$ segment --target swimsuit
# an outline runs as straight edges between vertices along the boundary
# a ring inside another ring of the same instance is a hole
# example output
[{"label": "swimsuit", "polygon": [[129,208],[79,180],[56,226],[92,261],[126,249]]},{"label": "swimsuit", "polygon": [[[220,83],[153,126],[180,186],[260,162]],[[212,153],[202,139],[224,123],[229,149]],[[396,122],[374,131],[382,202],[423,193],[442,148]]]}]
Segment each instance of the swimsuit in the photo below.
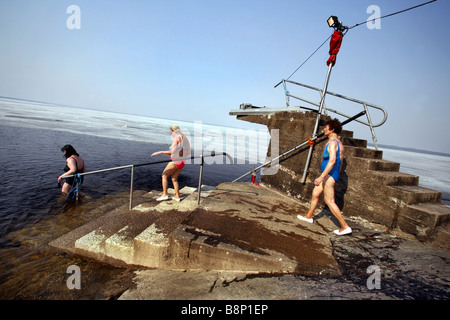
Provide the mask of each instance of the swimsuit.
[{"label": "swimsuit", "polygon": [[[340,148],[338,140],[334,139],[333,140],[337,142],[338,146],[338,150],[336,154],[336,161],[332,169],[329,173],[330,176],[337,182],[339,178],[340,174],[341,161],[340,154]],[[325,147],[325,149],[323,153],[323,160],[321,166],[322,173],[324,171],[327,165],[329,160],[329,155],[328,148],[329,142]]]},{"label": "swimsuit", "polygon": [[[80,169],[78,169],[78,164],[76,159],[74,158],[72,159],[74,159],[76,163],[77,169],[75,173],[76,174],[85,172],[84,171],[84,166]],[[74,179],[74,177],[71,177],[66,179],[66,183],[70,184],[68,185],[73,185]],[[64,168],[64,172],[68,172],[70,169],[66,163],[66,167]],[[82,184],[84,180],[84,176],[81,176],[81,184]]]},{"label": "swimsuit", "polygon": [[185,165],[185,161],[173,161],[176,165],[177,169],[182,169]]},{"label": "swimsuit", "polygon": [[[177,146],[173,152],[172,151],[172,155],[174,155],[175,153],[179,153],[178,154],[176,157],[176,158],[182,158],[182,156],[180,157],[179,154],[180,152],[183,152],[183,138],[180,134],[181,139],[181,143],[177,145]],[[184,160],[176,160],[172,162],[176,164],[177,169],[182,169],[185,165],[186,161]],[[173,157],[175,156],[171,156],[171,159],[173,159]]]}]

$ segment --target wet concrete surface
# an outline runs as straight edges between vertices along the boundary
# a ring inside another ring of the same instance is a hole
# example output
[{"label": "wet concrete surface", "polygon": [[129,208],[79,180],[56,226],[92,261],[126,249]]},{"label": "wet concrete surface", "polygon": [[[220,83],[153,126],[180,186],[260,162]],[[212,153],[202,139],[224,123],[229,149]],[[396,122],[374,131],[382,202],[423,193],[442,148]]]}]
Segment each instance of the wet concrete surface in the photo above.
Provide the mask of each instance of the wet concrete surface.
[{"label": "wet concrete surface", "polygon": [[[241,268],[245,265],[255,264],[251,270],[263,273],[270,269],[274,273],[289,272],[307,274],[338,274],[337,266],[332,256],[330,248],[329,232],[315,224],[301,224],[295,215],[308,209],[300,202],[269,188],[256,186],[246,183],[222,183],[202,202],[201,207],[194,210],[182,224],[181,228],[197,237],[207,237],[202,243],[212,249],[223,244],[236,248],[236,250],[229,250],[227,255],[218,253],[213,256],[217,260],[232,259],[232,253],[240,250],[249,254],[247,258],[242,258],[242,265],[233,265],[237,269],[228,268],[223,264],[224,270],[250,270]],[[258,254],[261,258],[265,257],[271,261],[272,267],[265,266],[257,259]],[[205,265],[206,269],[215,269]]]},{"label": "wet concrete surface", "polygon": [[[432,248],[408,236],[368,222],[359,218],[345,217],[353,230],[353,235],[340,237],[333,235],[332,230],[337,227],[330,214],[325,211],[317,214],[313,227],[329,234],[333,256],[340,270],[340,275],[323,274],[319,276],[292,273],[281,274],[207,271],[184,271],[117,268],[62,252],[56,252],[45,244],[56,234],[63,234],[75,226],[83,223],[80,219],[80,211],[84,212],[82,220],[89,221],[101,214],[79,206],[76,211],[57,216],[16,233],[15,240],[21,244],[3,253],[0,293],[1,299],[74,299],[211,300],[376,300],[448,300],[450,296],[450,252],[440,249]],[[67,290],[67,266],[74,264],[80,266],[83,279],[81,290]],[[368,274],[368,270],[379,270],[379,287],[369,288],[375,284],[374,272]],[[255,206],[255,213],[261,214],[261,210],[277,210],[277,208],[267,208]],[[262,221],[277,219],[286,224],[286,217],[268,217]],[[294,228],[305,229],[301,221],[293,223]],[[278,245],[262,241],[265,247]],[[111,200],[106,199],[108,205],[117,206]],[[247,202],[255,203],[255,199],[247,198]],[[127,201],[127,195],[123,195],[123,202]],[[92,207],[97,207],[98,203],[92,203]],[[218,239],[210,239],[213,244]],[[289,211],[293,208],[282,208]]]},{"label": "wet concrete surface", "polygon": [[[118,299],[167,300],[266,300],[446,300],[450,298],[450,253],[440,249],[431,248],[406,236],[392,234],[381,226],[371,224],[358,218],[347,218],[348,222],[354,231],[351,236],[331,236],[334,257],[339,265],[341,276],[312,276],[293,274],[258,274],[227,272],[201,271],[138,270],[134,279],[135,286],[122,294]],[[320,223],[325,229],[333,222],[329,217],[323,216]]]}]

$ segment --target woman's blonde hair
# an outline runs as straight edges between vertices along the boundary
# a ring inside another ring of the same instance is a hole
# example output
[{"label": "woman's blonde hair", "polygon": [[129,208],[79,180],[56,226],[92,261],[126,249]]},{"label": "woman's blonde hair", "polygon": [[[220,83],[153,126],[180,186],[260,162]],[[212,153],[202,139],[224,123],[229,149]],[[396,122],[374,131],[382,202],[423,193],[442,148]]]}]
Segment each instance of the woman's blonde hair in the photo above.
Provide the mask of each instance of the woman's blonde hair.
[{"label": "woman's blonde hair", "polygon": [[177,125],[172,125],[170,128],[170,130],[178,133],[181,133],[180,127]]}]

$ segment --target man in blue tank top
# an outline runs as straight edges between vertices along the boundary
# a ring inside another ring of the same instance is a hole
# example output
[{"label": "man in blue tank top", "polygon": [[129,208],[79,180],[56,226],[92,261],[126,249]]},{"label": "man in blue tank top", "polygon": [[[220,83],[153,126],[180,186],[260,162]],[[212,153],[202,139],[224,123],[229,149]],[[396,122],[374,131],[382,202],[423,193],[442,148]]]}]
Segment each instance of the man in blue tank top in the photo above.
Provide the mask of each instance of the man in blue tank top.
[{"label": "man in blue tank top", "polygon": [[339,178],[341,166],[344,156],[344,147],[338,136],[342,129],[342,126],[338,119],[334,119],[326,122],[324,133],[329,139],[322,156],[323,160],[321,166],[322,174],[314,180],[315,188],[314,186],[310,207],[308,213],[304,216],[298,214],[297,218],[303,221],[313,223],[313,218],[314,212],[318,204],[320,195],[324,192],[324,200],[332,213],[337,219],[342,227],[338,230],[334,230],[334,233],[338,235],[344,235],[352,233],[352,230],[345,221],[339,208],[335,202],[334,189],[335,185]]}]

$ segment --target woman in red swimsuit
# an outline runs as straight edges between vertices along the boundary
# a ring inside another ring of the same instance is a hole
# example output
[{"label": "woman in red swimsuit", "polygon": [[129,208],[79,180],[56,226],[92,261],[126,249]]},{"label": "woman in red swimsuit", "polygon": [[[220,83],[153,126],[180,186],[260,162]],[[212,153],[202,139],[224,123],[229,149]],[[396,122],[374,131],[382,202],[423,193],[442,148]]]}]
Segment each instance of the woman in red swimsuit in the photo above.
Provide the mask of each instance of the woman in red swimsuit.
[{"label": "woman in red swimsuit", "polygon": [[190,147],[188,139],[183,135],[180,129],[177,125],[173,125],[170,129],[170,132],[173,138],[173,142],[169,150],[165,151],[159,151],[152,154],[152,156],[163,154],[165,155],[169,155],[173,161],[168,163],[162,174],[162,178],[163,194],[156,200],[158,201],[169,200],[170,198],[168,194],[168,177],[171,176],[172,182],[175,192],[175,197],[172,198],[173,200],[180,201],[178,177],[180,173],[186,162],[185,160],[176,160],[186,158],[190,156]]}]

